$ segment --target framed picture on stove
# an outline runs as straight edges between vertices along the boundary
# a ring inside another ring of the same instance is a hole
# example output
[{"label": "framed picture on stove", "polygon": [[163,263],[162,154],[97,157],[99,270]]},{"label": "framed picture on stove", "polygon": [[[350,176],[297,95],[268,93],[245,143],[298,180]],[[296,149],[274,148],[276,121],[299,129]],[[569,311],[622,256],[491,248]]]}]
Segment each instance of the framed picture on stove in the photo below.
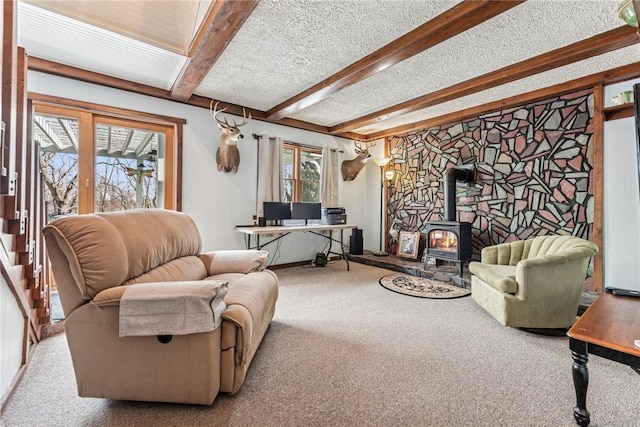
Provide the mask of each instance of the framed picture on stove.
[{"label": "framed picture on stove", "polygon": [[397,255],[401,257],[411,258],[416,259],[418,254],[418,250],[420,241],[420,232],[412,232],[400,231],[398,241],[399,242],[398,246]]}]

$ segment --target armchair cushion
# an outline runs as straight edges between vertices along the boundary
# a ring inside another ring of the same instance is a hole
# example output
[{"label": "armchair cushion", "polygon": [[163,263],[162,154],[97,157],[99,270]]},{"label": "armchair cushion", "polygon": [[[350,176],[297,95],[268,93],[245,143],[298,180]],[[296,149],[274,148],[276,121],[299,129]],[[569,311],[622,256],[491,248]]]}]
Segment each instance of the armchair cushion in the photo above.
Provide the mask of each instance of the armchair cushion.
[{"label": "armchair cushion", "polygon": [[[53,239],[68,261],[68,267],[75,282],[84,299],[90,300],[101,291],[121,284],[151,271],[159,267],[166,269],[165,264],[182,257],[199,255],[201,245],[200,235],[193,220],[184,214],[157,210],[151,215],[143,210],[112,212],[108,215],[81,215],[65,218],[50,224],[46,228],[46,235]],[[202,279],[205,272],[201,270],[201,275],[192,280]]]},{"label": "armchair cushion", "polygon": [[[47,226],[47,231],[49,238],[53,239],[66,259],[73,280],[83,298],[88,300],[101,291],[121,284],[127,277],[127,259],[125,247],[123,240],[110,223],[101,217],[92,215],[74,217],[74,221],[58,221]],[[102,239],[95,239],[96,235],[101,235]],[[109,252],[109,256],[102,255]]]},{"label": "armchair cushion", "polygon": [[513,242],[500,244],[483,248],[481,252],[481,263],[515,266],[521,259],[526,259],[529,251],[529,245],[525,243],[527,241],[515,241]]},{"label": "armchair cushion", "polygon": [[469,271],[495,289],[503,293],[515,294],[518,288],[518,285],[516,281],[516,267],[508,265],[500,265],[484,264],[477,262],[471,262],[469,266]]},{"label": "armchair cushion", "polygon": [[172,260],[150,271],[125,281],[122,285],[128,285],[141,283],[156,282],[191,281],[200,280],[207,276],[207,270],[198,256],[192,255],[186,256]]}]

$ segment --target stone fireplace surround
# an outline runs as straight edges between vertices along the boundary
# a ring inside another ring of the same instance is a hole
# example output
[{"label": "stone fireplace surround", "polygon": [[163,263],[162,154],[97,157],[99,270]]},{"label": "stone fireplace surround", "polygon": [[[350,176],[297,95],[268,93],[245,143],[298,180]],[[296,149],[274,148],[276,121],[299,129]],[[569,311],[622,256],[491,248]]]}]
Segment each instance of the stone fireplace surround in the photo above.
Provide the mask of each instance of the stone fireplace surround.
[{"label": "stone fireplace surround", "polygon": [[394,178],[389,187],[387,206],[387,225],[399,218],[401,230],[424,232],[427,222],[444,219],[443,184],[445,170],[455,166],[476,166],[475,182],[467,187],[457,189],[456,221],[472,223],[473,259],[479,259],[480,250],[485,246],[547,234],[569,234],[588,239],[593,223],[593,193],[591,189],[593,124],[593,96],[590,89],[454,123],[438,126],[390,139],[390,149]]}]

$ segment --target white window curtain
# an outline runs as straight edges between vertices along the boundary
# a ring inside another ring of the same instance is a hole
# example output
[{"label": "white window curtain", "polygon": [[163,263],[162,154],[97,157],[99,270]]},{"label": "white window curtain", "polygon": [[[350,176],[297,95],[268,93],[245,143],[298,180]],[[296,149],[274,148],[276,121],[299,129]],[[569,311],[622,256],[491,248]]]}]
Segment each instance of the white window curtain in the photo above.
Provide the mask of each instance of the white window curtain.
[{"label": "white window curtain", "polygon": [[273,138],[263,135],[258,138],[258,162],[257,185],[257,207],[256,211],[258,216],[263,216],[263,201],[282,201],[282,186],[283,158],[282,154],[283,148],[283,140],[279,137]]},{"label": "white window curtain", "polygon": [[322,163],[321,186],[320,192],[322,206],[327,207],[337,207],[339,194],[338,189],[338,151],[325,146],[322,152]]}]

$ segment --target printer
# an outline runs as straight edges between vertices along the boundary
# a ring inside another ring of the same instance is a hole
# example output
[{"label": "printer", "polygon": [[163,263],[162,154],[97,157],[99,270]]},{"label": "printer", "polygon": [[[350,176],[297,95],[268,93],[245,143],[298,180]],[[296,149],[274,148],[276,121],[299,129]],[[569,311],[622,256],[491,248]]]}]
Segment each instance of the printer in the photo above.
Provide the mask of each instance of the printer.
[{"label": "printer", "polygon": [[321,220],[322,224],[329,225],[339,225],[346,224],[346,215],[345,208],[341,207],[328,207],[321,209]]}]

